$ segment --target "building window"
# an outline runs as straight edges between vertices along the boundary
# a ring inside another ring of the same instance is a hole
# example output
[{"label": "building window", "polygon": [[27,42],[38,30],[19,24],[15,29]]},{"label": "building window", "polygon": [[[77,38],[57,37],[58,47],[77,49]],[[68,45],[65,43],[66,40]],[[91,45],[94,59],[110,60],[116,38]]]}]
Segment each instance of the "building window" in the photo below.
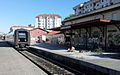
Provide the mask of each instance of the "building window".
[{"label": "building window", "polygon": [[118,18],[117,15],[118,17],[117,13],[113,13],[112,16],[112,20],[118,20]]},{"label": "building window", "polygon": [[76,9],[73,10],[76,12]]},{"label": "building window", "polygon": [[38,28],[41,28],[41,26],[38,26]]},{"label": "building window", "polygon": [[40,25],[40,23],[37,24]]},{"label": "building window", "polygon": [[81,14],[81,12],[78,13]]},{"label": "building window", "polygon": [[50,28],[50,26],[47,27]]},{"label": "building window", "polygon": [[99,4],[96,5],[99,6]]},{"label": "building window", "polygon": [[81,8],[82,7],[77,8],[80,10]]},{"label": "building window", "polygon": [[89,5],[92,6],[92,4]]},{"label": "building window", "polygon": [[38,18],[38,22],[40,22],[39,16]]},{"label": "building window", "polygon": [[48,22],[50,22],[49,19]]}]

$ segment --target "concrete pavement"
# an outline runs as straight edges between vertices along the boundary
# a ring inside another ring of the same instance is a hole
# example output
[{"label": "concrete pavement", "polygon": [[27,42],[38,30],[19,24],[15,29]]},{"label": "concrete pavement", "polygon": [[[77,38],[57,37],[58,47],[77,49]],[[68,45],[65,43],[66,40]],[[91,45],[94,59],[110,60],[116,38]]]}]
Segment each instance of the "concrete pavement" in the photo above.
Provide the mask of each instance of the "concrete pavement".
[{"label": "concrete pavement", "polygon": [[[97,70],[108,74],[111,75],[120,75],[120,65],[119,67],[120,63],[120,59],[116,57],[120,57],[120,55],[115,53],[105,53],[101,55],[95,53],[89,52],[91,53],[80,53],[79,51],[71,52],[67,52],[67,48],[61,47],[57,47],[57,45],[44,44],[38,43],[40,44],[36,44],[33,46],[32,47],[37,49],[42,50],[49,53],[49,56],[51,52],[51,58],[53,53],[54,53],[53,57],[57,60],[55,57],[59,58],[61,58],[57,56],[60,55],[65,57],[62,58],[58,60],[64,60],[65,63],[65,60],[68,60],[68,58],[66,59],[63,58],[67,57],[75,59],[73,62],[73,63],[80,64],[82,63],[80,62],[85,62],[81,64],[83,64],[83,65]],[[78,59],[79,61],[79,62],[77,61]],[[76,63],[75,61],[76,59]]]},{"label": "concrete pavement", "polygon": [[11,47],[9,47],[9,46],[6,42],[2,41],[0,41],[0,75],[48,75],[46,73],[30,61],[15,50]]}]

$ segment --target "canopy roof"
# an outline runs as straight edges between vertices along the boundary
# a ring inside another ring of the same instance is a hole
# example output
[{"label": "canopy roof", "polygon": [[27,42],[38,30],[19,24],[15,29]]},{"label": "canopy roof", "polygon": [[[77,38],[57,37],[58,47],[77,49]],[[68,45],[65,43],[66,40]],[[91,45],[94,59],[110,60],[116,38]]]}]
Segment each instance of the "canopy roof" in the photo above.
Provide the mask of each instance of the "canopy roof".
[{"label": "canopy roof", "polygon": [[52,30],[57,31],[66,30],[74,28],[78,28],[83,27],[96,25],[96,26],[109,25],[116,24],[120,24],[120,21],[111,20],[99,19],[95,19],[97,20],[92,20],[78,23],[67,25],[60,27],[49,29]]}]

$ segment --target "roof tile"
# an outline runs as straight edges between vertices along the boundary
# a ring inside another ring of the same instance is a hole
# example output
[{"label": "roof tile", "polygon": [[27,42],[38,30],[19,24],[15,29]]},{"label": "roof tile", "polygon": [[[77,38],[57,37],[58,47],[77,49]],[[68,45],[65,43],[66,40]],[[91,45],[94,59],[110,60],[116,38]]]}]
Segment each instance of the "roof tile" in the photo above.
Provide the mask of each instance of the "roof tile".
[{"label": "roof tile", "polygon": [[54,17],[56,16],[60,18],[62,17],[56,14],[42,14],[35,17],[37,18],[41,16],[44,17]]}]

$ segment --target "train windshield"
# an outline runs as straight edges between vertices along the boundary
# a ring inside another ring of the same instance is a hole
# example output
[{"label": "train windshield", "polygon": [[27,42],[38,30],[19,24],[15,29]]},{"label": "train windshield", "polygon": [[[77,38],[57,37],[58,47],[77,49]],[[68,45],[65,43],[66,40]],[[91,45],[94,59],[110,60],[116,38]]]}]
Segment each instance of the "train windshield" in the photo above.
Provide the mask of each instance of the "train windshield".
[{"label": "train windshield", "polygon": [[19,33],[18,37],[21,38],[26,38],[26,33],[22,33],[24,32],[20,33]]}]

